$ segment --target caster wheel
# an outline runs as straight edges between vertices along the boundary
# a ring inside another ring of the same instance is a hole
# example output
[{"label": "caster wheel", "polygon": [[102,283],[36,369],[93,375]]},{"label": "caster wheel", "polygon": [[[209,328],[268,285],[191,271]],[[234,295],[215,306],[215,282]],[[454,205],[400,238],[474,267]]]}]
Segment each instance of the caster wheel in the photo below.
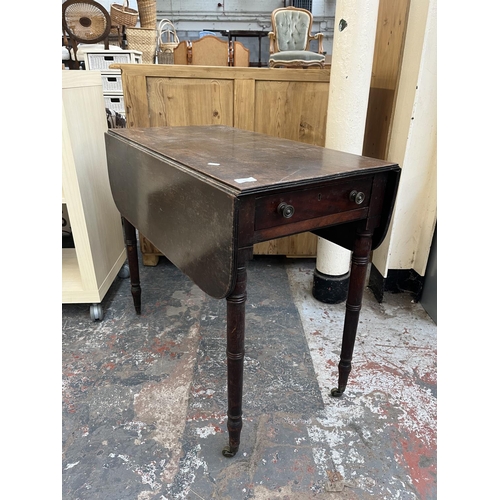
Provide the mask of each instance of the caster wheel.
[{"label": "caster wheel", "polygon": [[93,321],[102,320],[103,318],[103,310],[101,305],[99,304],[92,304],[90,307],[90,314],[91,318]]},{"label": "caster wheel", "polygon": [[131,277],[130,276],[130,272],[128,264],[124,264],[120,270],[118,274],[119,277],[123,279]]}]

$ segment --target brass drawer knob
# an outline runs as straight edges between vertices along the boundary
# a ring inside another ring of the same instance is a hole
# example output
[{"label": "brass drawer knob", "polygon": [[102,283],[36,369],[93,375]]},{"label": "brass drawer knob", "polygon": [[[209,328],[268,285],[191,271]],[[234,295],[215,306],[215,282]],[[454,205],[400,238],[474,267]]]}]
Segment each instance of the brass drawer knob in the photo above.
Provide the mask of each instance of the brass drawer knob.
[{"label": "brass drawer knob", "polygon": [[365,195],[363,192],[359,192],[354,190],[352,190],[349,196],[350,200],[355,202],[355,203],[359,205],[362,204],[365,199]]},{"label": "brass drawer knob", "polygon": [[293,215],[295,210],[293,206],[288,204],[284,202],[283,202],[278,205],[277,210],[284,218],[291,218]]}]

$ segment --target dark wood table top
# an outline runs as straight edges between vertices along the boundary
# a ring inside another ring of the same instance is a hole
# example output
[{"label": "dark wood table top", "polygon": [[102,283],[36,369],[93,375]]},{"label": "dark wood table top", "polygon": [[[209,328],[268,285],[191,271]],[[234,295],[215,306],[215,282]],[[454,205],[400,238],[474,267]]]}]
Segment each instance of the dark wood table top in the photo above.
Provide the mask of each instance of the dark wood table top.
[{"label": "dark wood table top", "polygon": [[172,127],[112,129],[108,133],[122,137],[166,158],[172,159],[190,169],[234,190],[235,194],[246,194],[294,185],[298,186],[392,167],[393,163],[275,137],[225,126],[190,126],[186,127]]}]

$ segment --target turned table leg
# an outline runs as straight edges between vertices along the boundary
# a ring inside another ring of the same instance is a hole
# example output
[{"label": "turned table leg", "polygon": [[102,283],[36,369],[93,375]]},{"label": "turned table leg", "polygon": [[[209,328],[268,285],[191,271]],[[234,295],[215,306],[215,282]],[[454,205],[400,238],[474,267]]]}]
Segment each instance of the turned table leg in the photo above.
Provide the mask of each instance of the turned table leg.
[{"label": "turned table leg", "polygon": [[349,374],[351,370],[351,364],[363,294],[372,241],[372,233],[363,231],[357,233],[351,261],[351,269],[345,317],[340,360],[338,367],[339,372],[338,383],[338,387],[331,390],[331,396],[336,397],[340,397],[345,391]]},{"label": "turned table leg", "polygon": [[239,448],[242,425],[242,405],[244,350],[245,318],[246,288],[247,281],[246,262],[240,261],[238,265],[236,284],[234,290],[227,298],[227,368],[228,390],[228,420],[227,425],[229,436],[229,445],[222,450],[223,455],[227,457],[233,457]]},{"label": "turned table leg", "polygon": [[135,309],[137,314],[141,314],[141,291],[139,275],[139,270],[137,244],[136,229],[126,218],[122,217],[125,236],[125,243],[130,274],[131,290]]}]

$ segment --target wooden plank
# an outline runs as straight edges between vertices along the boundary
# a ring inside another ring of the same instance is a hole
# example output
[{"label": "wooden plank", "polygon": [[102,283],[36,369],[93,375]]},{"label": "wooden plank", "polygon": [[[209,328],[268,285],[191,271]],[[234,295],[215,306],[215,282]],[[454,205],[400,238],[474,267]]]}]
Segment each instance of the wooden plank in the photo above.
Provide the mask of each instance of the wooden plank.
[{"label": "wooden plank", "polygon": [[238,67],[248,67],[250,64],[250,50],[244,46],[241,42],[233,41],[233,47],[234,51],[233,58],[234,56],[233,66]]},{"label": "wooden plank", "polygon": [[371,87],[390,89],[396,89],[403,50],[410,0],[380,0],[379,7],[372,73]]},{"label": "wooden plank", "polygon": [[[126,72],[122,74],[122,83],[124,99],[126,110],[127,127],[148,127],[149,125],[148,107],[143,104],[148,102],[148,94],[145,73],[141,74],[131,75]],[[142,66],[139,64],[134,64],[131,66]]]},{"label": "wooden plank", "polygon": [[363,148],[363,155],[378,158],[385,159],[387,154],[387,144],[392,117],[392,113],[395,95],[395,91],[391,89],[375,88],[371,88],[370,90],[364,141]]},{"label": "wooden plank", "polygon": [[364,138],[363,155],[385,159],[387,154],[389,134],[392,122],[396,92],[402,59],[409,6],[409,0],[380,0],[372,73],[372,76]]},{"label": "wooden plank", "polygon": [[317,236],[307,232],[291,236],[280,238],[256,244],[253,248],[254,255],[285,255],[289,257],[312,257],[316,256],[317,248]]},{"label": "wooden plank", "polygon": [[159,258],[162,254],[151,242],[140,233],[139,234],[140,247],[143,258],[143,264],[146,266],[155,266],[159,263]]},{"label": "wooden plank", "polygon": [[235,79],[234,84],[234,127],[246,130],[254,131],[255,121],[255,80],[251,79]]},{"label": "wooden plank", "polygon": [[188,42],[181,42],[175,49],[173,52],[174,64],[175,65],[186,65],[188,60],[187,43]]},{"label": "wooden plank", "polygon": [[148,78],[148,96],[147,100],[149,111],[149,118],[147,126],[155,127],[162,126],[216,125],[224,125],[233,126],[233,82],[228,80],[210,79],[195,80],[183,78]]},{"label": "wooden plank", "polygon": [[230,67],[185,65],[124,64],[112,64],[109,69],[122,69],[122,75],[148,77],[204,78],[231,79],[253,79],[257,81],[286,81],[309,82],[322,82],[329,83],[330,77],[330,68],[325,68],[321,69],[311,68],[306,69],[280,68]]},{"label": "wooden plank", "polygon": [[269,135],[321,146],[325,145],[326,117],[329,89],[329,83],[323,83],[280,81],[260,81],[256,83],[255,100],[255,131]]}]

